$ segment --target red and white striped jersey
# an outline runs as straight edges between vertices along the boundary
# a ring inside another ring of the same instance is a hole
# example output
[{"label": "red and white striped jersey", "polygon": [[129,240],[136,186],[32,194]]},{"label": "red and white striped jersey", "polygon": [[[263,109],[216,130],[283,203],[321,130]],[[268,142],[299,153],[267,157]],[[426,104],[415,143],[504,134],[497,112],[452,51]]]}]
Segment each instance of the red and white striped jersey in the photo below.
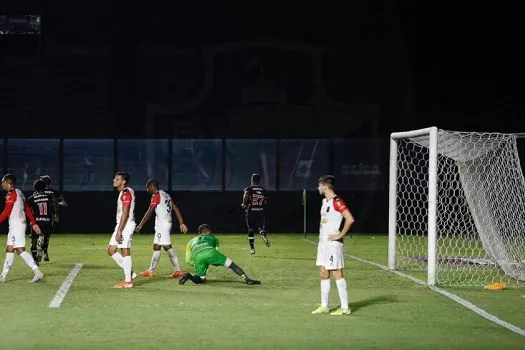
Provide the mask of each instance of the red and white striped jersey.
[{"label": "red and white striped jersey", "polygon": [[117,204],[117,208],[116,221],[118,225],[122,217],[124,207],[128,206],[130,207],[128,221],[126,224],[135,221],[134,213],[135,205],[135,197],[134,190],[126,186],[120,193],[118,197]]}]

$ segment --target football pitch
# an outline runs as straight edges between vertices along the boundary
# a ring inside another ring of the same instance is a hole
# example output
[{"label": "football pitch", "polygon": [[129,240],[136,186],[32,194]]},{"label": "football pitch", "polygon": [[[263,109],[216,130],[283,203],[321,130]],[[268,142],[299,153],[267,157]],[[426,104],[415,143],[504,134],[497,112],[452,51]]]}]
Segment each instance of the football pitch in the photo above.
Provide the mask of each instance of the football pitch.
[{"label": "football pitch", "polygon": [[[369,264],[347,257],[346,272],[352,315],[340,317],[310,314],[319,304],[319,279],[315,262],[317,237],[313,234],[306,240],[300,235],[271,235],[272,246],[267,249],[259,238],[256,242],[257,255],[250,257],[246,235],[220,235],[222,251],[245,270],[249,276],[262,281],[262,285],[246,286],[230,269],[211,267],[207,285],[195,285],[190,281],[181,287],[176,280],[164,278],[171,270],[167,254],[163,252],[156,277],[149,279],[136,278],[134,289],[112,289],[113,285],[122,279],[122,271],[105,252],[110,235],[56,235],[52,237],[50,251],[51,262],[40,264],[46,278],[40,283],[27,283],[33,275],[18,256],[5,284],[0,284],[0,349],[149,349],[168,348],[185,349],[242,348],[265,349],[317,349],[332,348],[377,349],[525,349],[525,338],[481,317],[455,302],[425,287]],[[525,291],[517,289],[489,292],[479,288],[447,289],[503,320],[523,329],[525,325]],[[355,235],[345,243],[346,253],[385,265],[387,257],[387,236]],[[132,252],[134,270],[139,273],[147,269],[151,256],[152,234],[141,234],[134,237]],[[83,264],[59,308],[49,308],[50,303],[76,263]],[[183,267],[185,245],[193,235],[172,235],[173,243]],[[337,288],[332,282],[330,307],[338,306]]]}]

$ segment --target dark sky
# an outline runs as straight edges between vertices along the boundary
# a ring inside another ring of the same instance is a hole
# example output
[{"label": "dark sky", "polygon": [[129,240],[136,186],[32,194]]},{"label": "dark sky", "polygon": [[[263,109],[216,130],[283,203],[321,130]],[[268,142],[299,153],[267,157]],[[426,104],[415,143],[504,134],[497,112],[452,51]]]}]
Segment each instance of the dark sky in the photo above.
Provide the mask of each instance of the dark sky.
[{"label": "dark sky", "polygon": [[[39,45],[23,40],[2,42],[5,57],[36,48],[33,54],[38,56],[38,73],[42,75],[41,90],[54,92],[45,97],[20,97],[21,91],[14,92],[22,102],[35,105],[28,118],[51,119],[49,132],[64,134],[73,127],[67,101],[59,99],[68,84],[86,86],[67,100],[86,105],[84,119],[91,115],[95,123],[108,123],[103,132],[91,131],[94,136],[115,132],[115,126],[122,118],[130,118],[127,136],[140,136],[143,131],[144,107],[149,98],[145,83],[149,71],[143,57],[150,47],[157,46],[188,49],[231,41],[263,39],[304,42],[327,48],[326,72],[330,93],[347,104],[378,104],[381,108],[381,132],[388,133],[394,128],[410,129],[434,124],[448,129],[515,131],[524,122],[519,122],[525,111],[523,96],[523,55],[521,50],[519,10],[492,3],[483,7],[478,4],[449,5],[441,2],[401,1],[381,1],[351,2],[333,6],[301,6],[297,2],[285,3],[256,1],[224,4],[217,2],[200,3],[186,2],[168,5],[134,0],[103,5],[51,3],[32,8],[31,12],[42,12],[44,35]],[[107,52],[103,60],[87,60],[76,63],[59,55],[60,49],[77,46],[93,52]],[[210,102],[197,114],[208,113],[218,107]],[[301,88],[296,81],[295,95],[301,100]],[[48,82],[61,75],[63,80],[56,79],[57,90]],[[66,82],[74,75],[80,77],[73,83]],[[100,81],[91,82],[92,76],[101,76]],[[302,94],[309,93],[305,86]],[[17,11],[24,12],[20,4]]]}]

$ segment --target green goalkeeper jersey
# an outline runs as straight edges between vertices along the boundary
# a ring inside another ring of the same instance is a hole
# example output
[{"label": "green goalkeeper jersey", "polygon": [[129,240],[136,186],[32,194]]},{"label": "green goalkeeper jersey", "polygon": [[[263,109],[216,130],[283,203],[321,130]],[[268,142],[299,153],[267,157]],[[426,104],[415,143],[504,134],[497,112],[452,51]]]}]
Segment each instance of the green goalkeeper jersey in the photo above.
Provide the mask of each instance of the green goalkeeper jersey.
[{"label": "green goalkeeper jersey", "polygon": [[194,263],[194,257],[199,253],[206,250],[213,249],[219,251],[219,240],[216,236],[209,234],[205,235],[199,235],[190,240],[186,247],[186,262],[193,267]]}]

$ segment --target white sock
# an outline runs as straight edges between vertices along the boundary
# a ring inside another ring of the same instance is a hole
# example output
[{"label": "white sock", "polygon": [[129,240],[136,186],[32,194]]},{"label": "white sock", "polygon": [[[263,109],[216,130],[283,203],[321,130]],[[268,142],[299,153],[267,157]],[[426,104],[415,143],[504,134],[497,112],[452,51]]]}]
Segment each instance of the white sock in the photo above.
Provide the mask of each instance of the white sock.
[{"label": "white sock", "polygon": [[14,262],[14,253],[6,253],[6,256],[3,269],[2,275],[5,277],[8,273],[10,269]]},{"label": "white sock", "polygon": [[38,268],[31,254],[30,254],[26,251],[25,251],[21,253],[20,256],[32,270],[33,271],[37,270]]},{"label": "white sock", "polygon": [[149,271],[155,271],[156,268],[161,256],[161,251],[154,251],[152,257],[149,269]]},{"label": "white sock", "polygon": [[122,255],[118,252],[117,252],[112,255],[111,256],[114,261],[122,268],[124,268],[124,260]]},{"label": "white sock", "polygon": [[330,279],[325,279],[321,280],[321,306],[324,307],[328,307],[329,300],[330,286]]},{"label": "white sock", "polygon": [[180,271],[180,267],[178,258],[176,253],[174,249],[172,248],[171,247],[168,251],[169,258],[173,267],[174,271]]},{"label": "white sock", "polygon": [[341,304],[341,309],[345,310],[349,310],[348,299],[347,284],[345,279],[343,278],[336,280],[336,282],[337,286]]},{"label": "white sock", "polygon": [[132,280],[132,261],[131,256],[126,256],[124,257],[123,258],[123,267],[125,279],[125,282],[131,282]]}]

